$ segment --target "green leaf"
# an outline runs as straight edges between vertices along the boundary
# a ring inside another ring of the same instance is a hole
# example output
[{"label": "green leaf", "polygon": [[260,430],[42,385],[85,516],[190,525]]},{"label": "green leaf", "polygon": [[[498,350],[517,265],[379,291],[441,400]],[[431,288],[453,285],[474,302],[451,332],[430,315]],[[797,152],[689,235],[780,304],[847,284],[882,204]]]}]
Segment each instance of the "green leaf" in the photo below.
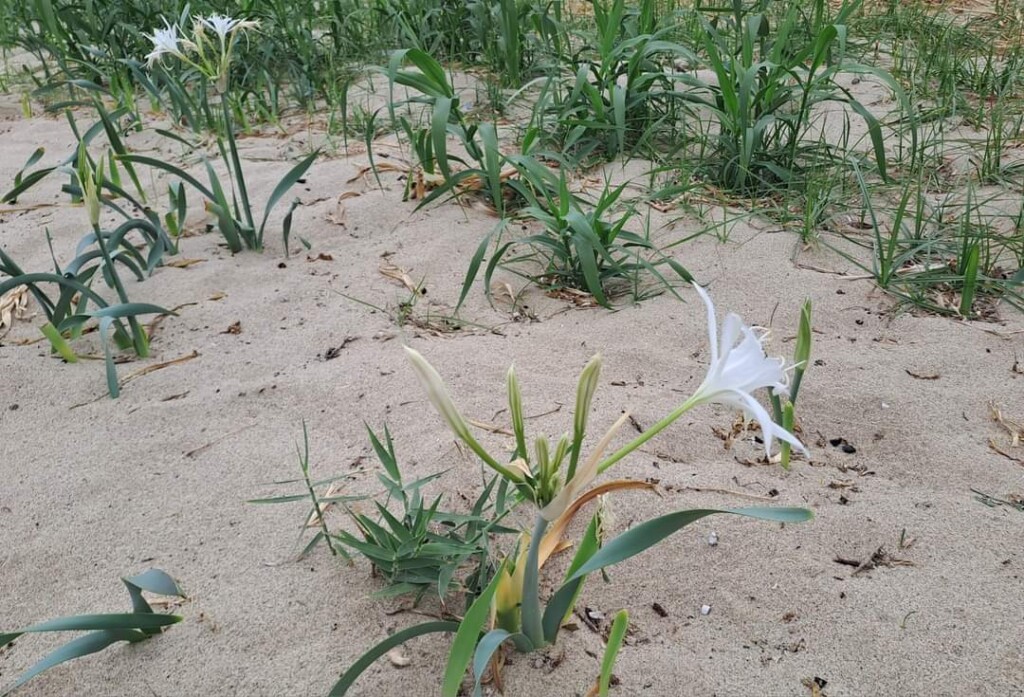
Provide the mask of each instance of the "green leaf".
[{"label": "green leaf", "polygon": [[89,614],[57,618],[32,625],[15,633],[3,636],[18,636],[28,633],[63,631],[116,630],[123,629],[149,629],[165,627],[180,622],[182,618],[178,616],[152,613],[132,613]]},{"label": "green leaf", "polygon": [[521,634],[511,634],[506,630],[498,628],[490,631],[481,639],[477,645],[473,661],[474,684],[473,697],[482,697],[481,681],[491,658],[504,642],[510,639],[520,642],[529,642],[528,638]]},{"label": "green leaf", "polygon": [[317,149],[293,167],[279,182],[268,199],[257,235],[257,247],[262,247],[262,242],[265,226],[270,213],[279,201],[304,175],[319,155],[321,150]]},{"label": "green leaf", "polygon": [[181,179],[196,189],[207,198],[211,200],[216,200],[213,192],[195,178],[180,168],[155,158],[139,155],[127,154],[118,157],[118,159],[127,162],[136,163],[163,170]]},{"label": "green leaf", "polygon": [[610,630],[604,655],[602,661],[599,682],[599,697],[607,697],[610,686],[613,668],[619,651],[624,641],[628,624],[628,614],[627,610],[621,610],[615,617]]},{"label": "green leaf", "polygon": [[117,642],[125,641],[134,643],[148,638],[148,634],[132,629],[110,629],[91,633],[73,640],[54,651],[32,666],[24,673],[8,688],[0,693],[0,697],[5,697],[34,677],[51,668],[65,662],[100,651]]},{"label": "green leaf", "polygon": [[152,609],[142,595],[142,591],[145,591],[165,596],[186,597],[183,591],[174,579],[165,572],[158,569],[151,569],[140,574],[126,578],[122,578],[131,598],[136,613],[152,612]]},{"label": "green leaf", "polygon": [[77,363],[78,359],[72,348],[52,323],[47,322],[40,328],[45,337],[48,339],[54,351],[58,353],[65,362],[70,363]]},{"label": "green leaf", "polygon": [[342,697],[362,673],[379,658],[384,655],[393,648],[401,645],[413,638],[431,633],[454,632],[458,630],[461,625],[452,621],[433,621],[414,626],[398,632],[379,643],[364,654],[344,673],[329,693],[329,697]]},{"label": "green leaf", "polygon": [[647,521],[630,529],[612,540],[594,554],[573,573],[550,599],[544,617],[545,636],[555,636],[560,623],[584,579],[593,572],[628,559],[650,548],[689,524],[712,514],[725,513],[778,522],[801,522],[811,519],[813,515],[810,510],[799,508],[783,508],[754,507],[741,509],[699,509],[679,511]]},{"label": "green leaf", "polygon": [[972,312],[973,302],[976,290],[979,264],[980,245],[975,242],[970,246],[964,267],[963,278],[963,285],[959,312],[961,316],[970,318]]},{"label": "green leaf", "polygon": [[120,385],[117,377],[116,368],[110,343],[109,332],[110,328],[114,322],[114,319],[110,317],[101,317],[99,323],[99,332],[104,353],[106,370],[106,376],[109,394],[111,398],[115,398],[119,397]]},{"label": "green leaf", "polygon": [[598,534],[599,520],[595,514],[591,520],[585,532],[578,545],[565,577],[566,582],[572,584],[572,588],[564,593],[557,593],[549,600],[543,616],[543,630],[546,641],[553,644],[562,625],[567,619],[582,589],[585,578],[581,578],[570,581],[578,569],[597,552],[600,546],[600,542]]},{"label": "green leaf", "polygon": [[[507,219],[502,219],[497,224],[483,239],[471,259],[463,283],[458,302],[455,309],[455,313],[460,309],[467,296],[488,248],[495,235],[499,239],[508,223]],[[489,296],[489,273],[486,282],[487,295]],[[500,254],[496,253],[492,263],[496,260],[500,260]],[[508,248],[507,244],[502,251]]]},{"label": "green leaf", "polygon": [[471,661],[482,630],[489,617],[491,601],[498,584],[503,576],[507,561],[501,564],[486,587],[469,608],[460,624],[451,648],[442,684],[442,697],[457,697],[464,674]]},{"label": "green leaf", "polygon": [[452,98],[446,97],[435,97],[431,123],[431,134],[433,151],[442,175],[446,180],[452,178],[452,174],[447,153],[447,129],[454,103]]},{"label": "green leaf", "polygon": [[724,513],[783,523],[794,523],[809,520],[813,517],[811,511],[801,508],[779,507],[753,507],[740,509],[699,509],[679,511],[656,518],[636,526],[618,536],[608,543],[577,570],[571,578],[581,578],[596,570],[618,563],[647,550],[684,527],[706,516],[718,513]]}]

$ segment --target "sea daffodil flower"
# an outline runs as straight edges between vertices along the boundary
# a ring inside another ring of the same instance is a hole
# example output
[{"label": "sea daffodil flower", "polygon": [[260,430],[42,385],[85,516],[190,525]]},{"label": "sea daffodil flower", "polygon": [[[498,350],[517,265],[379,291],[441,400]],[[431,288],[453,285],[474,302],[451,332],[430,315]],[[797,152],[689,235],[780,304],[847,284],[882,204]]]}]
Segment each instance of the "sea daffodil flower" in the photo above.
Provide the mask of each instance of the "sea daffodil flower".
[{"label": "sea daffodil flower", "polygon": [[770,458],[772,443],[777,439],[787,442],[795,449],[805,453],[806,449],[794,435],[775,423],[766,410],[752,394],[756,389],[767,388],[778,394],[788,394],[788,377],[784,359],[767,357],[763,344],[766,334],[744,324],[739,316],[733,313],[727,315],[719,332],[714,305],[705,289],[696,284],[692,284],[706,306],[711,356],[711,362],[705,379],[689,401],[694,404],[717,403],[743,410],[746,417],[755,419],[761,427],[766,453]]},{"label": "sea daffodil flower", "polygon": [[767,357],[763,344],[765,334],[745,324],[739,316],[733,313],[727,315],[720,332],[714,306],[706,290],[694,282],[694,287],[706,307],[711,355],[711,361],[705,378],[695,393],[678,407],[635,439],[618,450],[599,465],[598,473],[604,471],[648,441],[691,409],[701,404],[716,403],[742,409],[747,419],[752,418],[760,424],[767,457],[771,456],[772,443],[776,440],[787,442],[795,449],[806,454],[807,450],[792,433],[778,425],[752,394],[760,388],[770,389],[776,394],[788,394],[788,371],[784,359]]},{"label": "sea daffodil flower", "polygon": [[196,16],[195,21],[197,28],[201,29],[205,28],[214,32],[218,37],[222,44],[226,42],[229,35],[237,31],[243,31],[257,28],[260,23],[256,20],[243,20],[217,14],[214,14],[206,17]]},{"label": "sea daffodil flower", "polygon": [[167,54],[182,59],[188,60],[183,50],[193,48],[194,44],[180,36],[178,26],[169,24],[165,19],[165,29],[155,29],[153,34],[146,36],[153,42],[154,50],[146,56],[147,63],[151,66]]}]

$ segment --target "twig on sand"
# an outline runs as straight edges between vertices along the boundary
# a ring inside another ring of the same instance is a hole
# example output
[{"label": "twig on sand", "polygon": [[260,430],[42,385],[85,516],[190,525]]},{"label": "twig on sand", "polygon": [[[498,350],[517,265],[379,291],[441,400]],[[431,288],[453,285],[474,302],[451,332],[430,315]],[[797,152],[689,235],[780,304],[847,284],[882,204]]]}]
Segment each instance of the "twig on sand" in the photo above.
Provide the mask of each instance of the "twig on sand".
[{"label": "twig on sand", "polygon": [[251,424],[244,427],[227,433],[213,440],[208,443],[186,452],[184,456],[188,458],[194,458],[194,457],[226,439],[239,434],[255,426],[257,424]]}]

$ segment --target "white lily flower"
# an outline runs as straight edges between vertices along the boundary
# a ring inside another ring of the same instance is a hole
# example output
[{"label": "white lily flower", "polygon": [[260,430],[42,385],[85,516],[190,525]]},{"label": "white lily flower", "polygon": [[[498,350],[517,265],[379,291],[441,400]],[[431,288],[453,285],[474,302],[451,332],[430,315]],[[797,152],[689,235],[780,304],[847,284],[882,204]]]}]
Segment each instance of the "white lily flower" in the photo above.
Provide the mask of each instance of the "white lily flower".
[{"label": "white lily flower", "polygon": [[214,32],[218,37],[222,44],[226,42],[228,36],[236,31],[243,31],[256,28],[260,23],[256,20],[243,20],[217,14],[214,14],[207,17],[197,16],[195,19],[199,28],[206,28]]},{"label": "white lily flower", "polygon": [[192,47],[192,43],[179,35],[179,29],[177,25],[171,25],[165,20],[165,29],[156,29],[152,35],[145,35],[153,42],[154,50],[146,56],[147,63],[151,66],[165,55],[171,55],[181,59],[187,58],[182,50]]},{"label": "white lily flower", "polygon": [[694,288],[706,305],[711,353],[711,362],[706,377],[690,401],[694,405],[705,403],[717,403],[741,409],[747,418],[752,418],[760,424],[766,452],[770,458],[772,442],[776,439],[788,442],[793,448],[806,454],[807,450],[794,435],[777,424],[752,394],[757,389],[768,388],[779,394],[788,394],[788,377],[784,359],[767,357],[763,344],[766,334],[744,324],[738,315],[731,313],[726,316],[719,334],[715,310],[709,295],[702,287],[694,283]]}]

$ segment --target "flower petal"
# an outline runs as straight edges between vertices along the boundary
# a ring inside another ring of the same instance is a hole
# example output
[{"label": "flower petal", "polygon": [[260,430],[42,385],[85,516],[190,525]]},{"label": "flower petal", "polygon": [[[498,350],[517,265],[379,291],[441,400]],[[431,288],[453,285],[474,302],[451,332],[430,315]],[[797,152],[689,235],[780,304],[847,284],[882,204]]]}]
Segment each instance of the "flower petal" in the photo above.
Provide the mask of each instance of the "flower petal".
[{"label": "flower petal", "polygon": [[718,331],[717,326],[717,320],[714,306],[707,291],[695,282],[692,285],[706,306],[708,330],[712,364],[717,363],[719,359],[718,342],[717,335]]},{"label": "flower petal", "polygon": [[745,412],[758,422],[761,428],[766,454],[770,459],[772,443],[776,439],[786,441],[796,450],[806,455],[808,452],[804,445],[792,434],[775,423],[764,407],[748,393],[734,391],[733,396],[742,406]]}]

